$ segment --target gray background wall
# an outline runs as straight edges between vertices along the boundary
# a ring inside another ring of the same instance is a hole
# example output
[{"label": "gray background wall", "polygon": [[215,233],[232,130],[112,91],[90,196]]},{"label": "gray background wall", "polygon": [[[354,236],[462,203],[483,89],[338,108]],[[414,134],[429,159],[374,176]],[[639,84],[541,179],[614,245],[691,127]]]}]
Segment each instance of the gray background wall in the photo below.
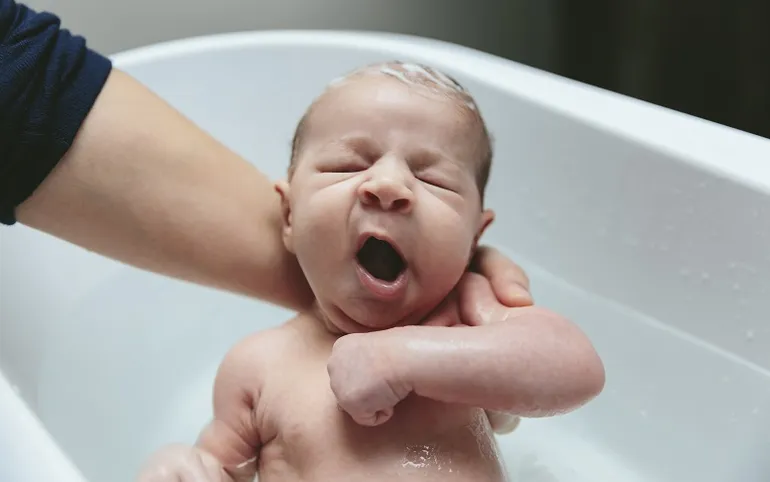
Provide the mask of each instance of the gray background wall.
[{"label": "gray background wall", "polygon": [[160,41],[204,34],[255,29],[336,29],[388,31],[431,37],[466,45],[584,82],[770,138],[770,30],[765,26],[770,15],[770,1],[740,2],[729,0],[668,1],[664,0],[380,0],[16,0],[59,14],[68,29],[85,36],[94,48],[107,54]]},{"label": "gray background wall", "polygon": [[75,33],[85,36],[92,47],[106,54],[160,41],[204,34],[257,29],[289,29],[298,28],[368,30],[398,32],[436,38],[462,44],[532,64],[547,65],[551,54],[551,0],[528,1],[524,0],[216,0],[202,1],[168,0],[18,0],[36,9],[52,11],[61,17],[64,26]]}]

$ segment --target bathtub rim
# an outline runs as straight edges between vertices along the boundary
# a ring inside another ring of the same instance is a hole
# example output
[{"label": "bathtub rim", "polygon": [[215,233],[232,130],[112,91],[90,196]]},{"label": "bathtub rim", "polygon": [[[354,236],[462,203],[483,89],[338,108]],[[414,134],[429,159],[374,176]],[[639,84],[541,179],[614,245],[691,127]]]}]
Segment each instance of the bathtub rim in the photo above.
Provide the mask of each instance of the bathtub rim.
[{"label": "bathtub rim", "polygon": [[464,74],[537,105],[632,142],[675,156],[678,161],[718,176],[728,178],[751,189],[770,195],[770,139],[688,114],[544,71],[472,48],[440,40],[406,34],[352,30],[277,29],[273,30],[241,31],[188,37],[125,50],[110,56],[116,69],[129,68],[145,63],[199,53],[250,47],[297,47],[310,45],[314,48],[350,48],[379,51],[396,55],[408,51],[410,56],[430,58],[437,64],[451,65]]}]

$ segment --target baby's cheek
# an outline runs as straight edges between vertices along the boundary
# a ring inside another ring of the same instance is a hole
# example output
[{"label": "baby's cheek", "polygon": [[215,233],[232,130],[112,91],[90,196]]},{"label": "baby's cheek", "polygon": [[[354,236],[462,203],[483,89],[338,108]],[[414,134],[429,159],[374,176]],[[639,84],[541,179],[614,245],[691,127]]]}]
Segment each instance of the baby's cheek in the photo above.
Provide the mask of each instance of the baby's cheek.
[{"label": "baby's cheek", "polygon": [[420,257],[422,268],[422,273],[425,278],[425,288],[443,296],[454,288],[466,270],[473,240],[461,235],[456,229],[439,232],[435,232],[421,247],[422,252]]},{"label": "baby's cheek", "polygon": [[334,263],[338,263],[346,246],[347,241],[345,238],[347,231],[339,209],[324,208],[323,204],[315,204],[308,203],[295,211],[293,218],[293,225],[292,232],[294,251],[308,278],[321,278],[326,273],[331,274],[334,270]]}]

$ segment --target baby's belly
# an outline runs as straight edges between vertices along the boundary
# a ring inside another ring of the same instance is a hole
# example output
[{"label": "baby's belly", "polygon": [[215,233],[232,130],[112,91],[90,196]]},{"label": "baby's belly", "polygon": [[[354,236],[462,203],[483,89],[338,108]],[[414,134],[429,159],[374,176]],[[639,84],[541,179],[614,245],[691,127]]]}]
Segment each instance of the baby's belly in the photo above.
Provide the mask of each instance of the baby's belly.
[{"label": "baby's belly", "polygon": [[306,481],[310,482],[383,481],[403,480],[438,481],[498,482],[507,480],[491,429],[483,410],[444,404],[417,397],[410,397],[397,406],[393,418],[380,427],[361,427],[335,407],[323,407],[314,414],[295,414],[290,423],[284,426],[278,437],[262,449],[259,482]]}]

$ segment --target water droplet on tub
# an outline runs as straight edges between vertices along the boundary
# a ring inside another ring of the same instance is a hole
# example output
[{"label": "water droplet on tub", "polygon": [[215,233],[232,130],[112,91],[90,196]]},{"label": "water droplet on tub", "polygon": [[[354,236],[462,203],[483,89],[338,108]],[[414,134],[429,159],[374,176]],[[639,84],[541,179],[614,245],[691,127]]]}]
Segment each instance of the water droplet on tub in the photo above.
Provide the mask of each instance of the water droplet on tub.
[{"label": "water droplet on tub", "polygon": [[728,265],[729,269],[735,269],[737,267],[737,263],[735,262],[730,262]]},{"label": "water droplet on tub", "polygon": [[681,268],[679,272],[681,276],[686,277],[687,277],[691,274],[690,273],[689,269],[685,268]]},{"label": "water droplet on tub", "polygon": [[641,411],[640,409],[640,414],[642,417],[646,417],[648,416],[648,412],[644,409],[642,409]]},{"label": "water droplet on tub", "polygon": [[730,381],[730,377],[728,376],[723,376],[721,379],[722,383],[729,383]]},{"label": "water droplet on tub", "polygon": [[740,284],[736,282],[737,283],[733,283],[732,287],[733,291],[737,291],[736,292],[741,290],[741,288]]},{"label": "water droplet on tub", "polygon": [[745,334],[747,342],[748,341],[753,341],[755,337],[755,332],[752,330],[747,330]]},{"label": "water droplet on tub", "polygon": [[758,415],[760,410],[758,409],[760,408],[756,407],[751,411],[752,415]]},{"label": "water droplet on tub", "polygon": [[597,235],[602,237],[607,235],[608,232],[607,229],[608,228],[602,227],[597,230]]},{"label": "water droplet on tub", "polygon": [[709,273],[704,271],[704,272],[701,273],[701,276],[702,280],[706,281],[710,279],[710,275]]}]

